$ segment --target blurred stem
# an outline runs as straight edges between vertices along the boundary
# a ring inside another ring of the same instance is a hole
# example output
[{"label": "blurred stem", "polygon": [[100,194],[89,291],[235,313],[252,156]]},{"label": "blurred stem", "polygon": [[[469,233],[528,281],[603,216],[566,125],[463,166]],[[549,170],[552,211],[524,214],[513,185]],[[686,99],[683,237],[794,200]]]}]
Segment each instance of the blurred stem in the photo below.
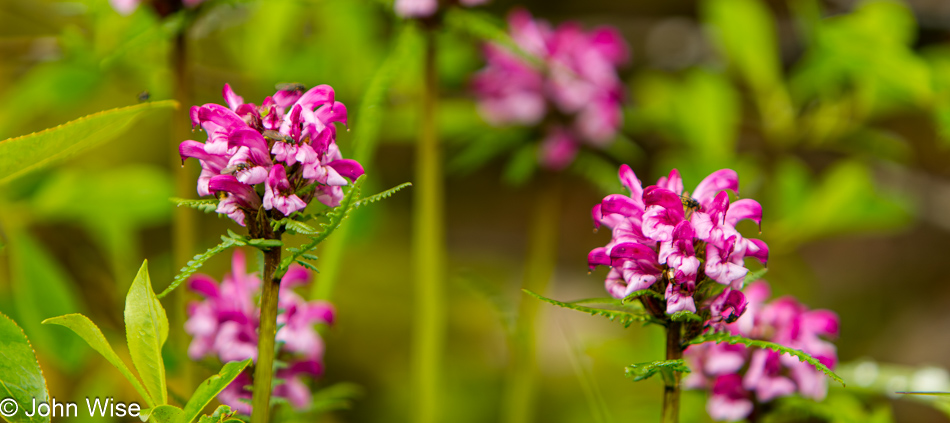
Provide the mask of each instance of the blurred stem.
[{"label": "blurred stem", "polygon": [[[679,419],[680,397],[680,382],[681,374],[673,371],[671,377],[664,377],[664,389],[662,419],[661,423],[678,423]],[[667,331],[666,360],[673,360],[681,359],[683,354],[683,350],[681,346],[681,341],[682,323],[670,321]]]},{"label": "blurred stem", "polygon": [[436,103],[437,99],[436,50],[434,30],[427,30],[426,37],[422,107],[421,132],[416,152],[416,162],[413,228],[413,253],[415,280],[415,315],[413,333],[412,356],[414,411],[414,417],[410,420],[419,423],[434,423],[440,421],[440,376],[446,319],[443,290],[445,243],[444,238],[442,157],[437,135]]},{"label": "blurred stem", "polygon": [[[170,274],[175,275],[178,269],[189,261],[196,250],[195,246],[196,232],[195,211],[185,207],[173,207],[172,269]],[[180,142],[190,138],[190,121],[184,115],[174,114],[172,137],[170,145],[171,168],[175,170],[175,195],[180,198],[192,198],[195,192],[195,183],[197,176],[191,167],[182,166],[179,150]],[[187,59],[187,40],[184,30],[175,36],[171,59],[175,81],[174,94],[177,101],[185,107],[191,104],[191,89]],[[182,364],[182,383],[184,391],[190,391],[193,386],[194,363],[187,357],[188,337],[183,330],[173,330],[172,335],[173,352]],[[187,290],[179,289],[171,292],[170,328],[183,328],[186,314]]]},{"label": "blurred stem", "polygon": [[[535,330],[540,302],[532,299],[521,298],[517,321],[511,344],[511,360],[509,364],[507,386],[504,398],[503,421],[507,423],[525,423],[533,420],[536,373],[536,339]],[[535,203],[535,208],[531,216],[532,223],[529,229],[529,242],[522,288],[544,295],[556,267],[560,212],[560,179],[558,174],[542,179]]]},{"label": "blurred stem", "polygon": [[[264,252],[264,264],[258,348],[258,358],[254,370],[253,390],[251,423],[268,423],[270,416],[270,409],[275,353],[275,341],[277,329],[278,299],[280,280],[275,278],[275,272],[280,263],[281,257],[281,248],[274,248]],[[267,230],[262,238],[271,239],[281,239],[280,235]],[[269,228],[269,223],[264,223],[264,226]]]}]

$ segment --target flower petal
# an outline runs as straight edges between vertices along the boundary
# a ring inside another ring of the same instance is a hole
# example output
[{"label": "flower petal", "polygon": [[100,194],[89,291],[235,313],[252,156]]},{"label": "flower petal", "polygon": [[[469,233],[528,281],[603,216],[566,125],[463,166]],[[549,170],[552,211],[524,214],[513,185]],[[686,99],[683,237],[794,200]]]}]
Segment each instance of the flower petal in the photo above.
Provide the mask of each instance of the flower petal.
[{"label": "flower petal", "polygon": [[707,202],[711,201],[721,190],[731,190],[738,195],[738,175],[733,169],[721,169],[709,175],[701,181],[692,194],[692,197],[705,206]]}]

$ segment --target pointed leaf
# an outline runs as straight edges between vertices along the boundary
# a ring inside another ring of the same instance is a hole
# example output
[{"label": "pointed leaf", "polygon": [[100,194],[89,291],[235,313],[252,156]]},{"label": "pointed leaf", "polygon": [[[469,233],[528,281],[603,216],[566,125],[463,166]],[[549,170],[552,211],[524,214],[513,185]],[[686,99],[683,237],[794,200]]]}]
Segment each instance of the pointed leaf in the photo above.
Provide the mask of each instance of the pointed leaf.
[{"label": "pointed leaf", "polygon": [[81,338],[92,348],[98,352],[122,374],[149,405],[154,406],[155,402],[122,360],[118,356],[112,348],[99,328],[89,319],[85,316],[80,314],[70,314],[47,319],[42,322],[44,324],[53,324],[62,326],[71,330]]},{"label": "pointed leaf", "polygon": [[206,213],[211,213],[215,212],[218,204],[218,199],[186,199],[174,197],[169,199],[179,207],[185,206],[200,210]]},{"label": "pointed leaf", "polygon": [[251,358],[240,362],[230,362],[224,365],[219,373],[210,377],[200,384],[193,394],[191,398],[185,406],[181,415],[177,420],[177,423],[189,423],[196,419],[204,408],[208,404],[225,388],[251,363]]},{"label": "pointed leaf", "polygon": [[626,376],[631,378],[635,381],[641,381],[649,378],[658,373],[662,373],[665,379],[672,376],[673,372],[677,372],[686,373],[690,372],[689,368],[685,365],[683,359],[658,361],[634,364],[626,367],[625,372]]},{"label": "pointed leaf", "polygon": [[[33,348],[20,327],[13,320],[0,313],[0,395],[4,400],[0,404],[0,410],[4,415],[3,419],[11,423],[42,423],[51,421],[49,417],[43,417],[36,413],[31,417],[27,416],[26,412],[34,399],[38,402],[42,401],[47,402],[49,397],[46,387],[45,379],[37,361]],[[6,399],[12,399],[16,403],[11,403]],[[15,412],[11,417],[5,414]],[[20,408],[13,408],[14,404]]]},{"label": "pointed leaf", "polygon": [[716,332],[718,333],[704,334],[699,336],[689,341],[687,345],[703,343],[704,342],[714,342],[719,343],[726,342],[731,345],[740,344],[751,347],[765,348],[782,353],[786,353],[797,358],[801,361],[810,364],[834,380],[845,386],[845,382],[835,373],[817,359],[808,354],[803,351],[784,346],[776,343],[766,341],[749,339],[744,337],[723,332]]},{"label": "pointed leaf", "polygon": [[120,135],[145,112],[179,107],[175,100],[164,100],[103,111],[74,120],[59,126],[31,134],[0,141],[0,185],[9,182],[15,178],[72,156],[88,148],[112,139]]},{"label": "pointed leaf", "polygon": [[605,317],[612,321],[617,320],[627,328],[633,323],[638,322],[662,324],[662,323],[646,313],[642,312],[639,313],[630,311],[604,309],[588,307],[570,303],[563,302],[544,297],[529,290],[523,289],[524,292],[538,299],[558,306],[588,313],[592,315],[600,315]]},{"label": "pointed leaf", "polygon": [[171,405],[165,404],[166,405],[161,405],[149,410],[142,410],[140,413],[140,419],[153,423],[173,423],[179,420],[183,413],[182,409]]},{"label": "pointed leaf", "polygon": [[167,338],[169,328],[165,311],[152,289],[147,267],[147,260],[141,267],[132,284],[127,295],[124,314],[127,340],[133,363],[151,397],[159,404],[167,404],[165,370],[162,354],[162,347]]},{"label": "pointed leaf", "polygon": [[180,269],[180,273],[176,275],[171,284],[156,297],[163,298],[191,276],[209,259],[215,255],[222,252],[235,245],[242,245],[239,241],[232,238],[223,237],[222,243],[216,245],[205,252],[195,255],[184,267]]}]

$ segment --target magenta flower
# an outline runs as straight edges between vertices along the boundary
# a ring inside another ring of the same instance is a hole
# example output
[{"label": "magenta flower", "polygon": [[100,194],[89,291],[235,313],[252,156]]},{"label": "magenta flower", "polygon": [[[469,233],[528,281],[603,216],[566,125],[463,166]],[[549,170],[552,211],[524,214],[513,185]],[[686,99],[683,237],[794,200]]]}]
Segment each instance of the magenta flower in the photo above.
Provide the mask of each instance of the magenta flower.
[{"label": "magenta flower", "polygon": [[[246,216],[268,212],[278,219],[304,209],[314,197],[327,206],[337,207],[344,194],[341,187],[363,175],[363,167],[354,160],[343,159],[336,142],[336,123],[347,124],[346,106],[336,101],[332,86],[320,85],[306,91],[298,87],[280,90],[265,99],[260,107],[246,102],[226,84],[221,92],[228,107],[212,103],[193,107],[190,112],[193,125],[201,127],[209,136],[204,143],[188,140],[181,143],[179,151],[183,161],[188,158],[197,158],[202,168],[197,187],[198,194],[204,196],[217,194],[220,200],[216,210],[244,226]],[[316,185],[305,194],[296,195],[309,185]]]},{"label": "magenta flower", "polygon": [[[824,399],[827,389],[827,381],[821,372],[789,355],[763,349],[750,349],[740,345],[704,343],[690,346],[685,350],[684,357],[692,371],[683,382],[685,387],[710,390],[707,410],[714,419],[732,421],[741,420],[752,412],[755,404],[765,403],[779,397],[797,394],[817,400]],[[765,303],[770,294],[768,286],[763,280],[750,285],[746,291],[748,311],[736,320],[724,319],[720,330],[754,339],[762,339],[800,350],[816,358],[829,368],[833,368],[837,361],[835,346],[825,339],[838,336],[838,317],[829,310],[810,310],[790,296]],[[720,307],[724,316],[731,306],[728,297]]]},{"label": "magenta flower", "polygon": [[572,162],[581,145],[604,147],[612,141],[622,123],[621,101],[623,94],[623,85],[617,74],[617,67],[627,62],[627,45],[617,31],[606,26],[586,32],[574,23],[565,23],[554,29],[544,20],[534,20],[528,11],[519,8],[511,13],[508,20],[511,36],[522,50],[539,58],[544,65],[539,68],[500,46],[490,45],[485,47],[487,66],[472,79],[472,87],[478,99],[479,113],[492,125],[538,125],[547,116],[556,123],[547,126],[539,148],[539,160],[547,168],[556,170],[564,168]]},{"label": "magenta flower", "polygon": [[[256,274],[247,274],[244,254],[238,249],[232,258],[232,273],[225,276],[220,284],[208,276],[199,274],[191,277],[188,282],[191,290],[200,294],[205,299],[190,304],[184,330],[194,337],[187,353],[193,360],[213,356],[224,362],[257,359],[258,328],[260,312],[255,299],[262,282]],[[286,398],[296,407],[303,408],[310,404],[310,392],[300,377],[307,375],[318,376],[322,373],[323,342],[313,325],[318,323],[332,324],[334,317],[333,306],[323,302],[307,302],[292,290],[296,287],[308,284],[311,276],[309,271],[294,264],[282,278],[278,300],[282,312],[278,316],[279,329],[276,338],[280,345],[279,357],[289,366],[279,371],[276,376],[285,382],[275,388],[274,395]],[[227,387],[219,396],[220,401],[243,413],[250,414],[250,405],[241,401],[251,398],[251,392],[244,387],[252,384],[249,372],[244,373]]]},{"label": "magenta flower", "polygon": [[[657,184],[643,188],[639,179],[628,166],[622,164],[618,175],[622,184],[630,191],[630,195],[610,194],[591,209],[595,227],[607,226],[612,232],[612,239],[606,246],[592,250],[587,259],[591,270],[599,265],[611,266],[604,286],[614,298],[624,298],[639,290],[650,289],[664,296],[666,314],[687,311],[700,314],[709,325],[715,326],[735,321],[747,308],[746,299],[740,290],[748,270],[743,261],[746,257],[758,258],[763,264],[767,261],[768,249],[762,241],[745,238],[733,227],[739,220],[749,218],[761,224],[761,207],[753,199],[736,200],[737,210],[731,210],[728,191],[738,192],[738,177],[734,171],[726,169],[715,172],[700,182],[691,196],[684,191],[682,180],[675,168],[668,176],[660,178]],[[709,283],[726,285],[725,289],[711,298],[696,298],[698,288]]]},{"label": "magenta flower", "polygon": [[[406,18],[425,18],[434,15],[439,6],[439,0],[395,0],[394,5],[394,10],[397,15]],[[457,3],[467,7],[471,7],[487,3],[489,0],[458,0]]]}]

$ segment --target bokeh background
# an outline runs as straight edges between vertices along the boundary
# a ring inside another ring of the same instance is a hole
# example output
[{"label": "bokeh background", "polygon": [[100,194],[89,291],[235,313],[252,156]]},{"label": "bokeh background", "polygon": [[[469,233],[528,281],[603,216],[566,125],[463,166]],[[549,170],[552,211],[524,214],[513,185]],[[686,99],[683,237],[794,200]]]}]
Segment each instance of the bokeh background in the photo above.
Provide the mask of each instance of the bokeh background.
[{"label": "bokeh background", "polygon": [[[943,0],[886,1],[814,0],[715,2],[684,0],[642,1],[495,0],[477,12],[502,28],[507,12],[518,6],[554,23],[576,21],[586,28],[611,24],[624,35],[633,57],[620,73],[627,86],[623,130],[608,151],[589,152],[560,175],[538,170],[516,153],[535,133],[489,127],[478,114],[468,84],[472,74],[484,65],[478,32],[449,26],[438,31],[439,127],[446,154],[448,340],[443,378],[447,422],[499,422],[512,327],[519,301],[527,238],[537,192],[553,178],[561,185],[557,269],[546,295],[563,300],[603,296],[603,270],[588,274],[585,255],[610,237],[593,231],[589,211],[605,194],[621,190],[615,172],[620,163],[628,163],[646,184],[678,167],[689,189],[711,171],[730,166],[739,172],[743,197],[756,198],[765,207],[761,236],[772,250],[767,276],[775,296],[792,294],[811,307],[835,310],[841,318],[839,357],[848,388],[832,387],[825,403],[837,417],[812,416],[810,421],[947,422],[947,407],[940,402],[894,395],[898,391],[950,391],[950,273],[945,268],[950,250],[950,2]],[[172,126],[187,118],[187,104],[180,110],[145,117],[118,138],[54,167],[20,178],[0,191],[0,310],[21,324],[37,350],[52,396],[71,400],[100,393],[135,400],[115,370],[66,329],[38,325],[46,317],[80,311],[95,320],[115,343],[121,344],[123,297],[143,257],[149,260],[154,286],[164,288],[180,266],[170,251],[175,173],[196,171],[196,162],[178,167]],[[1,0],[0,5],[0,140],[33,132],[100,110],[174,97],[173,43],[182,24],[144,7],[124,18],[105,1]],[[256,102],[273,92],[275,83],[331,84],[351,112],[351,126],[338,140],[346,156],[361,126],[359,106],[377,70],[395,48],[400,21],[385,0],[214,0],[204,4],[187,28],[187,78],[194,104],[221,102],[220,89],[227,82],[248,101]],[[327,373],[317,388],[345,382],[361,387],[350,408],[321,415],[328,422],[410,421],[409,356],[414,287],[409,248],[412,188],[354,214],[332,298],[338,310],[337,323],[325,331]],[[634,383],[623,375],[623,366],[662,356],[660,329],[619,326],[599,317],[543,306],[537,326],[539,379],[535,421],[652,421],[658,417],[662,389],[659,380]],[[412,180],[421,83],[422,45],[419,37],[406,41],[404,56],[382,101],[379,144],[368,172],[370,193]],[[221,233],[236,224],[192,209],[197,221],[194,254],[216,244]],[[683,422],[708,421],[703,392],[684,393]],[[201,271],[219,279],[230,265],[228,254],[212,259]],[[171,371],[185,365],[169,352]],[[188,336],[173,335],[171,343],[188,343]],[[751,223],[740,230],[752,235],[758,231]],[[217,369],[198,367],[202,378]]]}]

